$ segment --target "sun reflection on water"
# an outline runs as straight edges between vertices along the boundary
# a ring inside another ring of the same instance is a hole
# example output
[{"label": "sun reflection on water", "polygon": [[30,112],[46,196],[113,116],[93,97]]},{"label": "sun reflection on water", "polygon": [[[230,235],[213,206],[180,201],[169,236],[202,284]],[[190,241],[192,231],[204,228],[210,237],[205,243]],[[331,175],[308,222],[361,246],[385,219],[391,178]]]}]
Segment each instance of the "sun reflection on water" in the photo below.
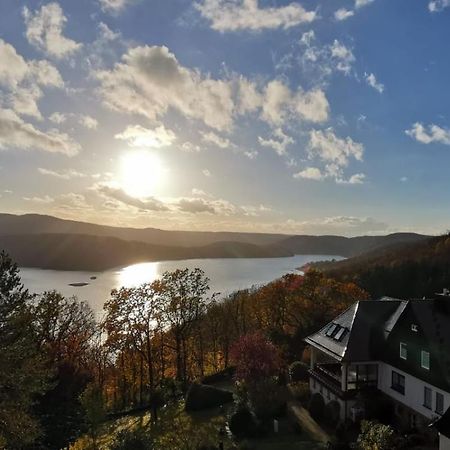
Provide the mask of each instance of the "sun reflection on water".
[{"label": "sun reflection on water", "polygon": [[118,274],[117,284],[117,288],[124,287],[133,287],[138,286],[142,284],[151,282],[160,276],[158,268],[160,263],[156,262],[152,262],[148,263],[141,263],[128,266],[120,270]]}]

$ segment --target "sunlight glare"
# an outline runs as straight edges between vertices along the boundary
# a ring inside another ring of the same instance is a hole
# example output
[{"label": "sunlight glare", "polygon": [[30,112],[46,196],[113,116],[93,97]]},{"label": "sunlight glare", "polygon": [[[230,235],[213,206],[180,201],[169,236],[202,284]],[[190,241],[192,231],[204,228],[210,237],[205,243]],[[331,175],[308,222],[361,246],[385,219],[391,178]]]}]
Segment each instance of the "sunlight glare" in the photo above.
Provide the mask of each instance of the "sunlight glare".
[{"label": "sunlight glare", "polygon": [[147,151],[135,151],[133,152],[128,152],[121,158],[120,174],[122,187],[125,192],[132,197],[141,198],[149,197],[155,194],[157,190],[161,187],[165,177],[165,171],[160,159],[158,156]]},{"label": "sunlight glare", "polygon": [[149,263],[140,263],[129,266],[124,268],[120,270],[117,283],[118,287],[135,287],[140,285],[144,283],[150,283],[159,277],[159,273],[158,269],[159,263],[157,262],[153,262]]}]

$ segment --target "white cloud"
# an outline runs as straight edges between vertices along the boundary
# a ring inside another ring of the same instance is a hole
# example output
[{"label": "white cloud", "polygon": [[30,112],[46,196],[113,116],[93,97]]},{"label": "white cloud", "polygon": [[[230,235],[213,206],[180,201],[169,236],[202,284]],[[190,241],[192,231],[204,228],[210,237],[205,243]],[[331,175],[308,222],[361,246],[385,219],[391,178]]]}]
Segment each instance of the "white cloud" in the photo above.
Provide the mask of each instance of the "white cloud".
[{"label": "white cloud", "polygon": [[46,195],[45,196],[39,197],[38,196],[32,197],[23,197],[23,200],[34,203],[43,204],[49,204],[54,202],[54,198],[50,196]]},{"label": "white cloud", "polygon": [[223,149],[231,147],[234,147],[234,145],[228,138],[224,138],[220,136],[213,132],[200,132],[202,139],[204,142],[212,144],[218,147]]},{"label": "white cloud", "polygon": [[308,91],[303,91],[300,87],[296,92],[292,92],[284,83],[278,80],[273,80],[266,85],[262,114],[262,119],[273,125],[281,125],[285,121],[287,117],[301,119],[316,123],[323,122],[328,119],[329,111],[329,103],[323,91],[319,89],[315,89]]},{"label": "white cloud", "polygon": [[163,125],[161,125],[153,129],[148,129],[138,125],[128,126],[122,133],[114,135],[116,139],[120,139],[128,142],[131,147],[141,147],[160,148],[169,146],[176,140],[176,136],[174,132]]},{"label": "white cloud", "polygon": [[346,8],[341,8],[336,11],[335,10],[334,16],[337,21],[343,21],[353,16],[354,16],[354,11],[345,9]]},{"label": "white cloud", "polygon": [[258,152],[254,150],[248,150],[250,151],[245,151],[244,154],[248,159],[252,160],[256,158],[258,154]]},{"label": "white cloud", "polygon": [[180,147],[181,150],[188,153],[200,152],[201,150],[200,146],[196,144],[194,144],[188,141],[185,141]]},{"label": "white cloud", "polygon": [[0,149],[35,149],[55,153],[62,153],[71,156],[76,155],[81,149],[80,145],[74,141],[70,136],[57,130],[51,130],[43,132],[35,128],[32,124],[24,122],[15,112],[9,109],[0,109]]},{"label": "white cloud", "polygon": [[349,164],[349,159],[353,158],[361,162],[363,158],[364,146],[360,143],[355,142],[349,137],[342,139],[337,137],[332,129],[330,128],[324,131],[320,130],[312,130],[310,133],[310,140],[308,148],[309,156],[317,156],[321,160],[330,163],[335,164],[340,167],[345,167]]},{"label": "white cloud", "polygon": [[316,13],[313,11],[306,11],[299,3],[294,3],[281,7],[260,8],[258,0],[205,0],[195,3],[196,8],[199,10],[203,17],[210,21],[212,28],[220,32],[246,30],[259,31],[265,29],[269,29],[282,28],[287,29],[303,23],[310,23],[316,19]]},{"label": "white cloud", "polygon": [[101,7],[104,11],[116,14],[120,12],[126,8],[128,6],[135,2],[137,0],[99,0]]},{"label": "white cloud", "polygon": [[430,12],[439,12],[448,7],[450,7],[450,0],[432,0],[434,1],[430,1],[428,5],[428,8]]},{"label": "white cloud", "polygon": [[383,84],[377,81],[376,77],[373,73],[367,74],[369,73],[365,73],[365,79],[368,85],[370,86],[379,92],[380,94],[383,93],[384,89],[385,88]]},{"label": "white cloud", "polygon": [[355,60],[355,58],[351,50],[343,44],[338,41],[339,40],[335,40],[330,48],[331,54],[331,58],[335,61],[337,70],[342,72],[348,75],[350,72],[352,65]]},{"label": "white cloud", "polygon": [[319,82],[329,77],[336,71],[344,73],[346,75],[350,75],[353,64],[356,59],[351,49],[337,39],[334,40],[332,44],[322,45],[316,44],[316,36],[313,30],[303,34],[299,42],[301,53],[298,57],[300,63],[304,70],[308,71],[309,75]]},{"label": "white cloud", "polygon": [[91,189],[104,197],[116,200],[126,205],[135,207],[143,211],[167,211],[169,210],[168,206],[156,198],[150,197],[143,199],[139,199],[129,195],[124,190],[119,187],[105,183],[96,183]]},{"label": "white cloud", "polygon": [[403,184],[404,183],[408,181],[408,178],[405,176],[404,176],[400,178],[400,180]]},{"label": "white cloud", "polygon": [[291,137],[285,134],[281,128],[276,128],[273,132],[273,137],[270,139],[265,139],[259,136],[258,140],[261,146],[270,147],[275,150],[278,155],[282,156],[287,154],[286,150],[287,146],[296,142]]},{"label": "white cloud", "polygon": [[49,116],[49,120],[54,123],[56,124],[60,124],[65,123],[67,119],[67,115],[59,112],[54,112]]},{"label": "white cloud", "polygon": [[209,74],[203,75],[200,71],[181,66],[175,56],[165,47],[145,47],[130,48],[122,59],[122,63],[117,63],[112,70],[97,71],[96,75],[101,84],[100,92],[106,105],[115,110],[125,113],[142,115],[154,122],[159,120],[170,110],[175,110],[187,118],[201,121],[208,126],[219,131],[231,131],[237,117],[260,110],[260,118],[270,124],[280,126],[284,120],[300,119],[315,122],[322,122],[328,119],[329,104],[323,91],[317,88],[306,92],[300,87],[293,91],[280,80],[273,80],[266,85],[248,80],[236,74],[229,74],[223,79],[213,79]]},{"label": "white cloud", "polygon": [[302,178],[306,179],[319,181],[324,179],[325,175],[322,173],[320,169],[313,167],[308,167],[303,170],[293,175],[294,178]]},{"label": "white cloud", "polygon": [[61,7],[56,1],[42,6],[39,10],[32,12],[25,6],[23,11],[26,27],[26,36],[29,43],[35,47],[49,55],[59,59],[67,57],[80,49],[83,45],[62,35],[67,20]]},{"label": "white cloud", "polygon": [[355,142],[349,137],[343,139],[336,136],[333,130],[330,128],[324,131],[320,130],[312,130],[310,133],[310,140],[307,148],[309,159],[317,159],[324,168],[312,167],[308,167],[299,172],[294,174],[294,178],[301,178],[310,179],[318,181],[327,179],[331,179],[340,184],[362,184],[366,176],[362,173],[358,173],[353,175],[348,178],[344,177],[344,170],[349,164],[351,158],[362,161],[363,157],[364,148],[362,144]]},{"label": "white cloud", "polygon": [[354,236],[364,234],[372,234],[385,233],[388,228],[387,224],[371,217],[341,216],[335,216],[305,221],[288,220],[286,223],[286,231],[297,234],[307,234],[322,235],[326,234]]},{"label": "white cloud", "polygon": [[20,55],[17,52],[13,46],[0,39],[0,87],[3,87],[5,91],[5,104],[14,110],[17,114],[31,116],[41,121],[42,117],[38,107],[38,101],[42,98],[43,94],[41,87],[51,87],[62,88],[64,84],[59,71],[47,61],[43,60],[31,60],[27,61]]},{"label": "white cloud", "polygon": [[202,172],[205,177],[210,177],[212,176],[211,172],[207,169],[203,169]]},{"label": "white cloud", "polygon": [[374,0],[355,0],[355,9],[359,9],[360,8],[368,5],[374,2]]},{"label": "white cloud", "polygon": [[87,175],[77,171],[73,169],[69,169],[58,171],[56,171],[44,168],[38,168],[38,172],[43,175],[67,180],[77,178],[85,178]]},{"label": "white cloud", "polygon": [[450,129],[440,127],[436,125],[432,124],[427,127],[421,123],[417,122],[408,130],[404,130],[406,134],[419,142],[426,144],[435,143],[439,143],[447,145],[450,145]]},{"label": "white cloud", "polygon": [[94,118],[88,115],[80,115],[78,119],[80,125],[87,129],[92,130],[96,130],[98,127],[98,121]]}]

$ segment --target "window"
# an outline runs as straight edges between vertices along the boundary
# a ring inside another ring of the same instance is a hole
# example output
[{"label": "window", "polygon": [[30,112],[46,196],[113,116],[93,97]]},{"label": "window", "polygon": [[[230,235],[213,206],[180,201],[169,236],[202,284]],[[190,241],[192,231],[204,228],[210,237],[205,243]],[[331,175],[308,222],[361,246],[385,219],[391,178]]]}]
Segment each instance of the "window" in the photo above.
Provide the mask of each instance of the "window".
[{"label": "window", "polygon": [[336,324],[332,324],[327,330],[326,332],[326,336],[330,337],[333,333],[336,330],[337,326]]},{"label": "window", "polygon": [[336,339],[334,340],[340,341],[343,337],[344,333],[346,332],[346,328],[342,327],[343,328],[340,328],[338,332],[336,334],[334,338]]},{"label": "window", "polygon": [[424,406],[428,409],[432,409],[432,390],[429,388],[425,386],[424,389]]},{"label": "window", "polygon": [[403,395],[405,394],[405,377],[402,375],[394,371],[392,371],[392,383],[391,388],[396,391]]},{"label": "window", "polygon": [[418,332],[418,326],[415,324],[411,324],[411,330],[414,332]]},{"label": "window", "polygon": [[430,356],[429,352],[423,351],[422,349],[421,354],[421,367],[428,370],[430,369]]},{"label": "window", "polygon": [[436,392],[436,413],[440,414],[441,416],[444,412],[444,397],[442,393]]},{"label": "window", "polygon": [[400,342],[400,358],[406,360],[407,358],[407,344],[402,342]]}]

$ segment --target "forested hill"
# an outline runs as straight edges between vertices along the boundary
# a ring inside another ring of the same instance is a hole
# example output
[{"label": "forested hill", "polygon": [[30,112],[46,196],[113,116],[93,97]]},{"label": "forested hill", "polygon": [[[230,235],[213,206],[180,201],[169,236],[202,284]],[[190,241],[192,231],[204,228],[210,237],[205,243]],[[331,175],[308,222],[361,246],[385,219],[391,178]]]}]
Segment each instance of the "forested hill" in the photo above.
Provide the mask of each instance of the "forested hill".
[{"label": "forested hill", "polygon": [[313,266],[323,271],[329,276],[344,281],[353,281],[370,293],[373,298],[385,295],[401,298],[431,296],[437,292],[442,292],[443,288],[450,287],[450,234],[413,243],[405,244],[399,244],[377,250],[339,262],[320,263]]},{"label": "forested hill", "polygon": [[235,242],[222,242],[196,247],[182,247],[154,245],[135,241],[127,241],[112,237],[71,234],[31,234],[27,235],[0,236],[0,249],[5,250],[21,267],[36,267],[46,269],[99,271],[146,261],[154,261],[199,258],[237,258],[241,257],[258,258],[289,256],[284,250],[266,246]]}]

